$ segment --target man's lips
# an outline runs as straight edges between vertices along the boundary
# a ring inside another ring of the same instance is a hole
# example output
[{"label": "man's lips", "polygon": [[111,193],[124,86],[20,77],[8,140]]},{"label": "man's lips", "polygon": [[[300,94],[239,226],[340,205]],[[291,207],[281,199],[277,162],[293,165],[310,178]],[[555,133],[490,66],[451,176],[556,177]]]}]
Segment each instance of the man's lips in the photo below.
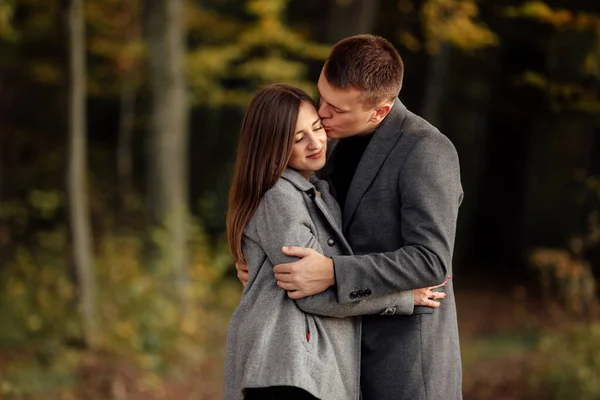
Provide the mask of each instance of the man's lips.
[{"label": "man's lips", "polygon": [[320,151],[309,156],[306,157],[312,159],[317,159],[321,157],[323,153],[323,149],[320,150]]}]

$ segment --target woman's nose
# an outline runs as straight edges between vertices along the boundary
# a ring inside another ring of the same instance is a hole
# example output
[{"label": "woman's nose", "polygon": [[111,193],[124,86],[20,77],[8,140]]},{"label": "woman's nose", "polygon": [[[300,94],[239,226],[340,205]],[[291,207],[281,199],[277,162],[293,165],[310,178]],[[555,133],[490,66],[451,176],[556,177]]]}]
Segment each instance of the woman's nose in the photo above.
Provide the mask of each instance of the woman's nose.
[{"label": "woman's nose", "polygon": [[314,133],[310,135],[310,140],[308,144],[309,149],[313,150],[314,149],[319,149],[321,146],[321,142],[319,139],[318,132],[312,132]]}]

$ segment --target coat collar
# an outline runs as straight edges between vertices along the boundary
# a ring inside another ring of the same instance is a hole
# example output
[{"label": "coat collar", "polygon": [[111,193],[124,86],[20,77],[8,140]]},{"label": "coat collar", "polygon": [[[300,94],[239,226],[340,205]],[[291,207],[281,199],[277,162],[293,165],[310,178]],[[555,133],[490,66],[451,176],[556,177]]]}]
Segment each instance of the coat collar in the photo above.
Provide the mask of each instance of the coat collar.
[{"label": "coat collar", "polygon": [[406,108],[399,99],[396,99],[392,108],[389,113],[379,126],[369,144],[365,150],[359,163],[350,185],[343,210],[343,229],[346,231],[360,201],[376,177],[384,162],[402,134],[401,127],[407,112]]},{"label": "coat collar", "polygon": [[314,189],[314,185],[303,177],[299,172],[289,167],[287,167],[284,171],[281,177],[286,180],[293,184],[298,189],[305,192]]},{"label": "coat collar", "polygon": [[310,181],[307,181],[300,173],[293,169],[288,166],[284,171],[281,177],[289,182],[293,185],[298,189],[304,192],[329,191],[329,185],[325,180],[321,180],[316,174],[312,174]]}]

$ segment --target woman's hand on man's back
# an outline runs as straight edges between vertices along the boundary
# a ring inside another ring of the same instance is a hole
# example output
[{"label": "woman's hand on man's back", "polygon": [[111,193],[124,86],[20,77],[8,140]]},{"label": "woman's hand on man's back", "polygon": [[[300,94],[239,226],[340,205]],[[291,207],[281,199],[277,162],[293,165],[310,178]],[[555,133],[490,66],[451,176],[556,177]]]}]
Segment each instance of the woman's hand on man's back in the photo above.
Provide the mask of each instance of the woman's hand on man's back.
[{"label": "woman's hand on man's back", "polygon": [[235,265],[237,272],[237,276],[240,281],[244,287],[245,287],[249,279],[248,267],[245,263],[241,261],[236,261]]}]

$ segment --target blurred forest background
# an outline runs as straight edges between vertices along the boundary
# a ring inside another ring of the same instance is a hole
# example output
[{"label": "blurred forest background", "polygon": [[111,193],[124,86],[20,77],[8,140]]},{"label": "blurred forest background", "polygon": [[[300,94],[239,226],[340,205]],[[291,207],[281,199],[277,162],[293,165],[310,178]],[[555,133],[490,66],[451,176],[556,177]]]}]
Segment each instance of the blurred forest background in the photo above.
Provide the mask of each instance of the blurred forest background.
[{"label": "blurred forest background", "polygon": [[598,0],[511,1],[507,0],[0,0],[0,399],[220,399],[226,326],[241,292],[224,238],[224,215],[237,134],[245,106],[257,88],[269,82],[289,82],[317,95],[315,83],[331,44],[346,36],[370,31],[392,40],[404,58],[406,69],[401,99],[409,108],[432,122],[454,142],[460,155],[465,199],[461,206],[454,266],[463,357],[465,399],[600,399],[600,327],[597,280],[600,275],[600,8]]}]

